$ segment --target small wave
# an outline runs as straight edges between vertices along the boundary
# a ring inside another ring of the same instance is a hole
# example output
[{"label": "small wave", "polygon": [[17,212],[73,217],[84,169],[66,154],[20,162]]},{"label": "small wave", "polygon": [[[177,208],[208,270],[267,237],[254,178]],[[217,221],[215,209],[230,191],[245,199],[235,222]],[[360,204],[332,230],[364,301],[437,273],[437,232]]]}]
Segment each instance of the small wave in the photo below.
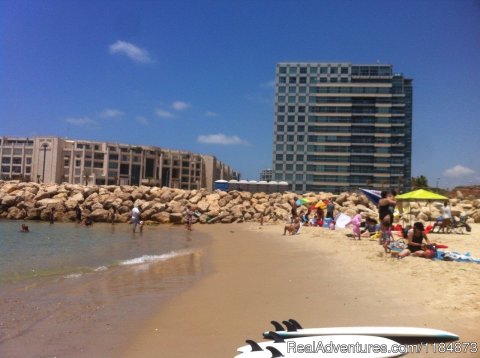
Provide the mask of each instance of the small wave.
[{"label": "small wave", "polygon": [[96,267],[98,268],[94,269],[94,273],[95,272],[105,271],[108,270],[108,267],[104,266],[99,266],[101,267]]},{"label": "small wave", "polygon": [[84,274],[80,273],[74,273],[64,276],[65,279],[75,279],[79,278]]},{"label": "small wave", "polygon": [[188,251],[178,252],[172,251],[172,252],[160,255],[143,255],[143,256],[127,260],[122,261],[121,260],[120,265],[132,265],[148,263],[161,261],[165,261],[175,257],[192,253]]}]

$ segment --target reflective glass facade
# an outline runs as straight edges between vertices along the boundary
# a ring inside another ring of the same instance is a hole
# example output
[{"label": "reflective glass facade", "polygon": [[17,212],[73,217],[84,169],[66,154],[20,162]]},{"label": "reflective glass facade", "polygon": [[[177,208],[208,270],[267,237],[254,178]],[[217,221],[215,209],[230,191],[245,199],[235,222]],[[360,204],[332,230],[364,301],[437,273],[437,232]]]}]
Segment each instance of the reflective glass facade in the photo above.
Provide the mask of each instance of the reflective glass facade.
[{"label": "reflective glass facade", "polygon": [[360,187],[391,188],[406,190],[410,188],[412,135],[412,80],[394,72],[391,65],[355,65],[348,63],[279,63],[276,68],[276,83],[273,156],[274,180],[291,182],[293,191],[298,192],[318,191],[339,192]]}]

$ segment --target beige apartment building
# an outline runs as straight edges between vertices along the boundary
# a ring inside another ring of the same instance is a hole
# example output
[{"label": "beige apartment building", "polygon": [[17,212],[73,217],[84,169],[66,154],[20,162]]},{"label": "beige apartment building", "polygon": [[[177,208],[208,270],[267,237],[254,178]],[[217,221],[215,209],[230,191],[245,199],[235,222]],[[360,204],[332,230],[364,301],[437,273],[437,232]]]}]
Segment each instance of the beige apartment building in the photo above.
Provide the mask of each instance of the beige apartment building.
[{"label": "beige apartment building", "polygon": [[194,153],[186,151],[173,150],[156,147],[70,139],[57,137],[35,137],[31,138],[9,137],[0,137],[1,178],[5,180],[14,179],[50,183],[65,183],[95,185],[146,185],[165,186],[189,190],[201,188],[213,190],[215,180],[224,180],[239,179],[240,174],[214,156]]}]

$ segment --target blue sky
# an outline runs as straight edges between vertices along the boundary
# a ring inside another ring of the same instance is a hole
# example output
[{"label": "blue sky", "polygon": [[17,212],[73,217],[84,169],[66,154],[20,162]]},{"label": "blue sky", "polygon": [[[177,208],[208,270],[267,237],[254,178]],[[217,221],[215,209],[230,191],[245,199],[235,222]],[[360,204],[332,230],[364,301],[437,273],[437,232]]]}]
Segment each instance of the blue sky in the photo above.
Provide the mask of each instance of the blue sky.
[{"label": "blue sky", "polygon": [[275,64],[284,61],[348,62],[361,64],[378,63],[393,64],[395,70],[414,80],[413,176],[425,175],[432,186],[449,187],[462,184],[480,184],[480,2],[472,0],[396,1],[305,1],[301,0],[189,1],[76,1],[68,0],[48,1],[0,0],[0,134],[17,136],[54,135],[72,138],[151,145],[215,155],[242,173],[244,179],[258,179],[261,169],[271,167],[272,152]]}]

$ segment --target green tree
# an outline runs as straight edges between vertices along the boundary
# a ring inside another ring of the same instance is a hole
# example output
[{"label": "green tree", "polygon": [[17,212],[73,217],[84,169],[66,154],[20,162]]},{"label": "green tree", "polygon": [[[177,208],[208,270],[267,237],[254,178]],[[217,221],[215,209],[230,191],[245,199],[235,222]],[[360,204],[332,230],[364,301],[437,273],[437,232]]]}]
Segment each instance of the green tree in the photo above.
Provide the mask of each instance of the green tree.
[{"label": "green tree", "polygon": [[428,188],[428,179],[423,175],[421,175],[417,177],[412,177],[412,188],[416,189],[423,188]]}]

